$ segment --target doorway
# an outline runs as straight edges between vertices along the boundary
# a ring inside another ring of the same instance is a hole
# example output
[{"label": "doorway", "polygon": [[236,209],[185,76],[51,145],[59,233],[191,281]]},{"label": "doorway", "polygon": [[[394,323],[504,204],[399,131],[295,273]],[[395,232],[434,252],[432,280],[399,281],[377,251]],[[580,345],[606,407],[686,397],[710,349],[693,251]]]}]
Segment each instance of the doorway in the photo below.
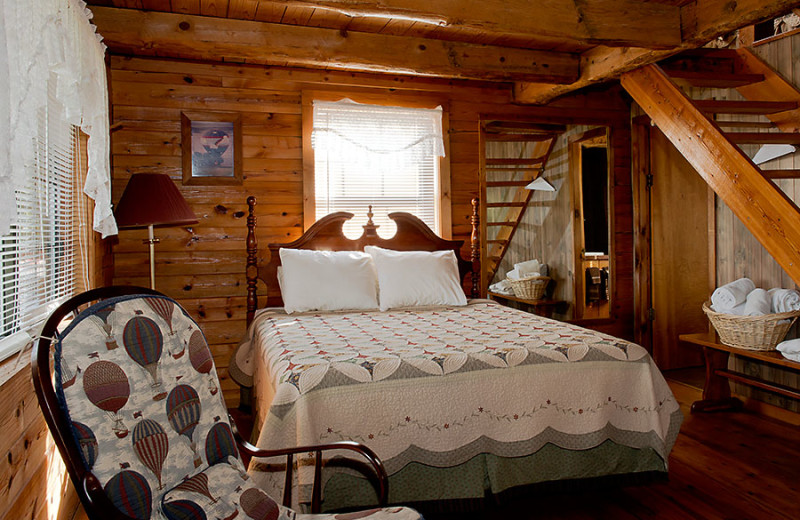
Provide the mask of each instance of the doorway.
[{"label": "doorway", "polygon": [[607,127],[597,127],[571,137],[569,141],[569,159],[573,193],[574,279],[575,295],[574,318],[579,320],[606,319],[610,317],[612,289],[610,285],[613,260],[610,253],[612,249],[609,200],[610,202],[608,132]]},{"label": "doorway", "polygon": [[636,248],[649,258],[637,258],[637,276],[641,281],[643,299],[649,298],[649,308],[637,307],[637,312],[647,314],[636,323],[648,323],[644,333],[648,338],[636,338],[644,345],[650,344],[652,356],[661,370],[702,365],[701,350],[681,342],[678,335],[708,330],[708,322],[702,310],[702,303],[708,298],[713,287],[710,263],[714,256],[713,246],[714,198],[707,185],[694,169],[669,141],[660,130],[647,124],[637,135],[647,142],[634,147],[639,151],[643,170],[633,173],[639,176],[640,194],[636,210],[642,212],[650,239],[649,247]]}]

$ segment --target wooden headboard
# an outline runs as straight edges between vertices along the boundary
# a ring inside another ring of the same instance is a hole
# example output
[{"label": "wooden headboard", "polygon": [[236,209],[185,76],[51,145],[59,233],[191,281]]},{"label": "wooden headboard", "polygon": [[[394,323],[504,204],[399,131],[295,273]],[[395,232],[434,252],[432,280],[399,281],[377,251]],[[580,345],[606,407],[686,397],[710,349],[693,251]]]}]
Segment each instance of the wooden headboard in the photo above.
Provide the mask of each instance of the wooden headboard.
[{"label": "wooden headboard", "polygon": [[397,231],[392,238],[384,239],[377,235],[377,226],[372,221],[372,213],[368,213],[368,220],[363,233],[358,239],[348,239],[343,232],[343,224],[354,216],[350,212],[339,212],[330,214],[317,221],[297,240],[287,243],[269,243],[270,258],[267,263],[260,265],[258,261],[258,250],[256,236],[255,196],[251,196],[246,200],[249,208],[246,245],[247,249],[246,277],[247,283],[247,324],[251,322],[258,305],[257,285],[260,278],[267,286],[266,306],[270,307],[283,305],[277,278],[277,269],[280,264],[279,248],[339,251],[363,251],[364,246],[373,245],[389,249],[404,251],[421,251],[454,250],[458,263],[461,280],[469,273],[471,277],[471,297],[479,297],[480,264],[478,199],[473,199],[471,246],[471,257],[469,261],[462,259],[460,251],[464,241],[444,239],[438,236],[423,222],[412,214],[400,212],[390,213],[389,217],[396,223]]}]

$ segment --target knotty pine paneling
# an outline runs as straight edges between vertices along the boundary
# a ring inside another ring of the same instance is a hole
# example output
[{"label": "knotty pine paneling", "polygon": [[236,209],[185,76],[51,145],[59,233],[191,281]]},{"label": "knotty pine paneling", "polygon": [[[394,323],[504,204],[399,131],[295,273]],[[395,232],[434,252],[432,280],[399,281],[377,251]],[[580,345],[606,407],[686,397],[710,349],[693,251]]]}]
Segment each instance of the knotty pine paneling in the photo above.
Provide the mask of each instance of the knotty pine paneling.
[{"label": "knotty pine paneling", "polygon": [[[156,230],[161,241],[156,247],[156,288],[177,299],[200,324],[209,340],[229,407],[238,404],[237,390],[227,375],[227,358],[245,330],[245,288],[244,265],[246,196],[257,196],[258,244],[291,241],[302,234],[303,213],[301,97],[304,90],[357,93],[360,99],[383,101],[393,98],[409,104],[420,98],[440,100],[450,119],[450,149],[452,238],[465,241],[464,256],[469,257],[471,201],[479,192],[479,130],[482,114],[511,119],[538,119],[591,124],[628,120],[627,105],[605,91],[565,98],[543,108],[512,105],[510,85],[504,84],[227,64],[113,56],[110,61],[112,115],[115,130],[112,134],[113,198],[116,203],[132,173],[155,172],[170,174],[199,218],[199,224],[186,227],[169,227]],[[183,110],[231,111],[242,115],[244,185],[215,187],[181,186],[181,150],[180,115]],[[113,249],[114,283],[148,284],[148,256],[142,241],[147,230],[122,230]],[[631,336],[632,293],[618,295],[619,321],[613,330],[626,338]],[[618,229],[630,231],[631,215],[620,215]],[[624,161],[617,166],[629,177]],[[624,252],[633,250],[621,240]],[[615,206],[630,209],[630,203]]]}]

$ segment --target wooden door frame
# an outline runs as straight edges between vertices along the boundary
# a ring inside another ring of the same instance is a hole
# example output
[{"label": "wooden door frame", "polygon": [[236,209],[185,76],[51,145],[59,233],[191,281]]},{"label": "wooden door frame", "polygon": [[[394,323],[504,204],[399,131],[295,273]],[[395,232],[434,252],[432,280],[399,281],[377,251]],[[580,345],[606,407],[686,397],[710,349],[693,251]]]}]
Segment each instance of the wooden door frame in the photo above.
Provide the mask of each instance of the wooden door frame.
[{"label": "wooden door frame", "polygon": [[[582,154],[582,146],[588,141],[604,136],[606,140],[605,146],[607,157],[607,180],[606,185],[608,205],[607,212],[609,269],[614,273],[614,226],[613,213],[614,197],[612,187],[612,175],[613,159],[611,147],[611,126],[599,126],[568,138],[568,169],[571,180],[572,202],[571,212],[573,216],[573,266],[574,278],[573,282],[574,298],[574,311],[573,319],[583,321],[590,321],[594,319],[584,317],[585,309],[585,283],[583,269],[585,239],[584,235],[583,218]],[[602,320],[610,319],[613,306],[613,297],[614,291],[609,291],[609,316],[595,319]],[[613,280],[610,275],[609,283]]]},{"label": "wooden door frame", "polygon": [[652,241],[650,217],[650,175],[651,171],[650,158],[650,119],[645,116],[633,118],[633,130],[631,135],[633,208],[634,236],[634,340],[652,354],[653,340],[650,309],[652,308]]}]

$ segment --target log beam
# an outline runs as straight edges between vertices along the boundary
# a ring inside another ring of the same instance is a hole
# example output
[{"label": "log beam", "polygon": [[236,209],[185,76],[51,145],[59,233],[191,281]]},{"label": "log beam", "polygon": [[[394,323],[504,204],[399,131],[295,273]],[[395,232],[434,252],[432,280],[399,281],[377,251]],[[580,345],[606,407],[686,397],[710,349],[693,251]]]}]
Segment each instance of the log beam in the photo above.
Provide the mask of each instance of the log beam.
[{"label": "log beam", "polygon": [[92,7],[93,20],[109,49],[116,53],[218,61],[246,62],[279,66],[294,66],[456,78],[513,81],[544,81],[556,83],[571,82],[578,78],[578,56],[568,53],[489,46],[477,44],[343,31],[240,20],[101,7]]},{"label": "log beam", "polygon": [[724,136],[719,128],[698,109],[692,103],[657,65],[649,65],[621,76],[621,84],[715,192],[731,209],[795,282],[800,282],[800,208],[770,181],[764,177],[752,161]]},{"label": "log beam", "polygon": [[579,79],[571,85],[539,83],[516,83],[514,89],[515,102],[531,104],[545,104],[566,93],[597,83],[618,77],[622,74],[647,64],[654,63],[684,50],[700,47],[711,40],[737,29],[785,12],[798,4],[797,0],[697,0],[680,8],[682,41],[679,45],[670,49],[656,49],[644,46],[640,48],[623,48],[600,46],[590,49],[582,54],[580,59],[581,73]]},{"label": "log beam", "polygon": [[681,43],[680,10],[677,6],[631,0],[594,0],[590,2],[575,2],[560,0],[540,0],[533,4],[528,0],[483,0],[479,2],[465,2],[461,0],[359,0],[284,0],[282,4],[336,12],[352,18],[371,17],[412,20],[416,22],[484,33],[497,33],[528,38],[545,43],[553,42],[576,45],[599,44],[614,46],[645,46],[653,48],[673,48]]}]

